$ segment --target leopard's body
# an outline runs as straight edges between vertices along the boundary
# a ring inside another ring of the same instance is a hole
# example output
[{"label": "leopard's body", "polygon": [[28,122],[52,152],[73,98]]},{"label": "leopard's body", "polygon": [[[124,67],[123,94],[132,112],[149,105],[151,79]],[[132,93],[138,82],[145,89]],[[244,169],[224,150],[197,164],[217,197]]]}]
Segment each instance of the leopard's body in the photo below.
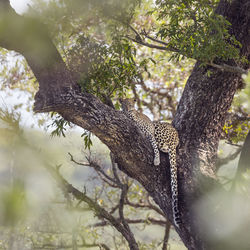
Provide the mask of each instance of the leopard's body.
[{"label": "leopard's body", "polygon": [[154,150],[154,165],[160,165],[159,148],[163,152],[169,154],[170,165],[171,183],[172,205],[174,223],[178,227],[181,222],[180,217],[178,206],[178,185],[177,178],[176,155],[176,148],[179,142],[178,133],[174,127],[170,124],[165,122],[153,122],[145,115],[139,112],[135,108],[135,100],[131,98],[120,100],[124,112],[129,118],[133,120],[142,131],[149,139],[151,143]]},{"label": "leopard's body", "polygon": [[170,164],[171,184],[172,208],[173,213],[173,217],[175,225],[178,226],[181,222],[179,210],[178,205],[178,183],[177,176],[176,155],[176,147],[178,146],[179,142],[178,132],[176,130],[172,125],[166,122],[153,122],[155,129],[155,133],[154,135],[157,142],[158,147],[162,152],[170,154],[169,155]]},{"label": "leopard's body", "polygon": [[158,147],[154,135],[154,125],[150,119],[145,115],[137,111],[134,107],[135,103],[134,99],[130,98],[121,100],[120,101],[122,105],[122,108],[125,114],[137,124],[137,125],[150,141],[154,151],[154,165],[156,166],[160,164],[160,156]]}]

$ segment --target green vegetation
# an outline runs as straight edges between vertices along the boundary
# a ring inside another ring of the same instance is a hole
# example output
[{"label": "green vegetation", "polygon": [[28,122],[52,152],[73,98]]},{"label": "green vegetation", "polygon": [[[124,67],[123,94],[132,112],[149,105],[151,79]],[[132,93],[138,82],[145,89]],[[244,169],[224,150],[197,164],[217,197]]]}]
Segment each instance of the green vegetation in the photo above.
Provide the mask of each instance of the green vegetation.
[{"label": "green vegetation", "polygon": [[[33,100],[38,88],[38,83],[25,59],[17,53],[0,48],[0,88],[7,100],[0,100],[0,176],[1,180],[0,197],[0,249],[74,249],[129,249],[128,243],[115,225],[122,223],[122,227],[131,229],[141,250],[152,249],[185,249],[170,223],[143,187],[120,170],[106,147],[87,130],[72,132],[75,126],[54,112],[49,115],[36,115],[32,113]],[[241,66],[249,62],[240,55],[241,44],[231,33],[231,23],[222,16],[214,12],[219,0],[155,0],[76,0],[72,1],[56,0],[45,1],[34,0],[26,16],[36,18],[47,25],[53,41],[82,91],[96,96],[104,103],[119,110],[119,97],[134,97],[137,101],[138,109],[148,114],[152,120],[173,120],[181,95],[194,64],[198,61],[205,71],[204,75],[213,77],[207,66],[237,73],[245,72]],[[250,128],[250,73],[243,76],[246,85],[240,86],[226,120],[220,142],[231,145],[229,152],[223,151],[225,147],[220,147],[217,169],[238,157],[240,152],[232,146],[241,148]],[[24,94],[27,98],[24,104],[23,99],[15,100],[15,106],[8,103],[11,94],[11,90]],[[233,175],[222,174],[219,176],[222,183],[231,187]],[[37,118],[25,128],[24,111]],[[245,185],[242,190],[249,191],[249,185]],[[237,67],[233,67],[231,62],[237,63]],[[228,221],[229,215],[222,218]],[[249,179],[248,172],[244,178]],[[46,131],[45,137],[41,130]]]}]

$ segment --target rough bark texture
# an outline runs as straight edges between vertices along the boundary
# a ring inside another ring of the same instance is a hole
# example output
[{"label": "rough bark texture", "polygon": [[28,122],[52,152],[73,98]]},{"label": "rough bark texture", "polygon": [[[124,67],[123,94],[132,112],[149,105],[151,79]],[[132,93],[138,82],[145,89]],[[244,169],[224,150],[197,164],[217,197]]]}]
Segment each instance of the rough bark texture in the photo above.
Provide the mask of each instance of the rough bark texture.
[{"label": "rough bark texture", "polygon": [[[89,94],[83,93],[72,79],[63,61],[47,34],[44,26],[34,20],[18,16],[10,7],[1,5],[0,14],[0,46],[20,52],[27,60],[39,83],[39,91],[36,95],[34,111],[39,112],[57,111],[66,119],[92,132],[102,140],[114,154],[117,162],[122,170],[142,184],[160,207],[166,216],[172,221],[171,197],[170,192],[170,173],[166,168],[169,164],[167,155],[161,153],[161,164],[158,168],[153,166],[153,151],[150,144],[140,131],[121,111],[117,111],[102,103],[95,97]],[[177,152],[178,156],[180,205],[182,215],[183,225],[177,231],[186,246],[190,249],[217,249],[213,242],[209,242],[203,235],[196,215],[192,208],[197,200],[212,187],[217,186],[214,170],[214,165],[221,131],[229,108],[236,90],[241,84],[241,77],[232,73],[222,72],[217,69],[209,68],[212,73],[210,77],[206,74],[208,68],[201,68],[197,63],[186,85],[173,123],[179,132],[180,144]],[[232,32],[243,45],[240,53],[249,58],[250,51],[249,20],[250,7],[249,0],[235,0],[230,3],[222,0],[217,11],[227,17],[232,24]],[[227,62],[233,66],[235,62]]]}]

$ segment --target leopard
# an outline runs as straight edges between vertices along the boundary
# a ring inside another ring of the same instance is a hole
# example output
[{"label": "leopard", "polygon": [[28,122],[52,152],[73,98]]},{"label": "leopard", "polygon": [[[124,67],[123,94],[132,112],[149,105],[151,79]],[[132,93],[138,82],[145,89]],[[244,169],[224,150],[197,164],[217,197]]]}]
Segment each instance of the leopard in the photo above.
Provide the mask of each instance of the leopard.
[{"label": "leopard", "polygon": [[135,109],[135,104],[136,100],[133,98],[127,98],[125,99],[119,99],[120,102],[122,106],[122,109],[125,115],[132,120],[133,120],[143,133],[149,140],[152,146],[154,153],[154,165],[157,166],[160,164],[160,155],[156,140],[155,141],[154,132],[154,125],[152,121],[151,121],[149,117],[142,113],[141,113]]},{"label": "leopard", "polygon": [[159,150],[169,155],[170,166],[171,186],[171,198],[174,224],[178,227],[181,223],[181,219],[179,210],[178,205],[178,188],[176,156],[176,149],[179,143],[179,139],[177,130],[170,124],[166,122],[156,121],[152,122],[149,117],[144,114],[139,112],[135,108],[136,99],[132,98],[128,98],[124,99],[119,99],[122,106],[122,109],[126,116],[133,120],[150,141],[152,146],[154,150],[154,165],[157,166],[160,164],[160,157]]},{"label": "leopard", "polygon": [[177,172],[176,155],[176,149],[179,143],[179,138],[177,130],[171,124],[166,122],[154,121],[153,123],[155,128],[155,132],[154,136],[157,142],[157,147],[158,145],[159,150],[165,153],[168,153],[169,157],[170,165],[171,187],[171,196],[172,208],[174,224],[178,227],[179,227],[181,223],[181,219],[179,210],[178,201],[178,181],[177,176],[178,170]]}]

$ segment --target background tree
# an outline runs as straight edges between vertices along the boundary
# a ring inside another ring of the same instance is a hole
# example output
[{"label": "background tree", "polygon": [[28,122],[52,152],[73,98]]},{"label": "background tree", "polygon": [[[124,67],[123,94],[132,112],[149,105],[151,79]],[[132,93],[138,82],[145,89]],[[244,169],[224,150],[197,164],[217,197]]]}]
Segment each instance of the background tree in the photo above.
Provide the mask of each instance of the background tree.
[{"label": "background tree", "polygon": [[[244,108],[235,106],[234,113],[227,113],[237,90],[243,87],[242,74],[246,74],[249,66],[249,4],[247,0],[223,1],[160,1],[152,2],[125,1],[121,4],[116,1],[71,1],[55,1],[38,9],[33,6],[29,17],[18,16],[10,7],[8,1],[1,0],[1,16],[0,45],[9,50],[14,50],[22,54],[26,59],[39,84],[39,90],[36,94],[34,108],[35,112],[56,112],[62,116],[55,121],[58,135],[63,132],[66,120],[83,128],[99,137],[111,150],[113,159],[122,171],[140,183],[160,208],[162,213],[172,222],[172,216],[169,179],[170,175],[166,168],[169,164],[167,155],[161,154],[161,166],[152,167],[153,154],[150,145],[138,129],[118,108],[117,98],[126,94],[133,93],[138,100],[138,106],[142,103],[147,106],[155,119],[174,118],[173,123],[179,133],[178,163],[180,188],[180,203],[183,225],[177,231],[186,246],[190,249],[219,249],[235,247],[228,238],[216,237],[212,234],[213,230],[220,236],[224,229],[223,221],[217,220],[234,200],[216,179],[216,167],[221,165],[217,158],[218,143],[222,135],[232,143],[243,140],[249,127],[247,113]],[[123,181],[113,172],[113,178],[106,176],[97,165],[96,170],[121,190],[119,205],[119,220],[115,220],[112,216],[95,203],[84,193],[76,189],[63,179],[58,170],[47,167],[66,193],[72,193],[75,198],[85,202],[101,217],[110,223],[125,237],[131,249],[138,249],[138,245],[123,215],[123,208],[129,183]],[[172,60],[176,60],[176,65],[186,65],[178,61],[183,57],[193,59],[197,61],[181,96],[181,87],[189,73],[179,73],[180,81],[172,81],[171,77],[161,73],[158,60],[166,57],[170,51]],[[245,223],[244,227],[237,228],[237,233],[242,236],[234,244],[241,244],[242,249],[249,244],[245,233],[249,227],[249,223]],[[154,53],[145,48],[153,48],[164,51],[164,54]],[[212,195],[211,190],[215,188],[221,195]],[[156,64],[155,72],[150,70],[152,64]],[[37,19],[38,15],[47,26]],[[88,133],[85,142],[89,144]],[[169,224],[165,222],[166,232]],[[222,201],[222,196],[229,199]],[[239,207],[245,203],[238,202]],[[50,37],[47,32],[48,27],[50,31]],[[161,82],[155,87],[157,81]]]}]

